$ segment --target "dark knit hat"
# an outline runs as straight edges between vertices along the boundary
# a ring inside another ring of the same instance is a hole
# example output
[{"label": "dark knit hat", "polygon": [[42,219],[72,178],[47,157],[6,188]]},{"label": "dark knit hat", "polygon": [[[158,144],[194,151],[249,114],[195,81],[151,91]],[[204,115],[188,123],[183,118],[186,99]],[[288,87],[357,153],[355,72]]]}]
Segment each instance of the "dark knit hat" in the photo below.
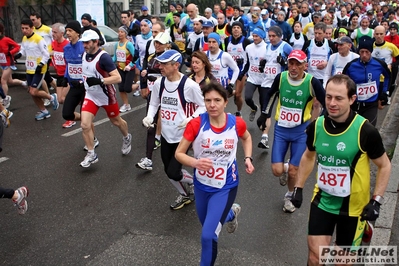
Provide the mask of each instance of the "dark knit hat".
[{"label": "dark knit hat", "polygon": [[371,37],[367,36],[363,36],[359,38],[358,51],[360,51],[362,49],[366,49],[370,51],[371,52],[373,52],[373,39]]},{"label": "dark knit hat", "polygon": [[237,26],[239,26],[243,32],[244,30],[244,28],[242,23],[238,21],[234,22],[233,21],[232,27]]},{"label": "dark knit hat", "polygon": [[281,28],[278,26],[271,26],[269,29],[269,31],[271,31],[275,33],[278,37],[282,37],[283,33]]},{"label": "dark knit hat", "polygon": [[389,29],[394,29],[398,30],[399,28],[398,24],[394,22],[389,25]]},{"label": "dark knit hat", "polygon": [[76,32],[76,33],[81,34],[81,26],[79,22],[75,20],[68,22],[65,28],[69,28]]},{"label": "dark knit hat", "polygon": [[91,18],[92,19],[90,14],[86,13],[84,13],[81,17],[81,19],[84,19],[90,22],[91,22]]}]

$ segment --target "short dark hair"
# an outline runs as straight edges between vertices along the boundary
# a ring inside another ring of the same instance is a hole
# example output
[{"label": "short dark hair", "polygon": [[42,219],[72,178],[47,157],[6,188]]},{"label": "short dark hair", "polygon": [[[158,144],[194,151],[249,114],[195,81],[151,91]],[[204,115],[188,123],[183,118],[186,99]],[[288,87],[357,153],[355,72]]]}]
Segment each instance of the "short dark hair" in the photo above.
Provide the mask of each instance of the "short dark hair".
[{"label": "short dark hair", "polygon": [[220,94],[225,101],[227,101],[227,95],[226,91],[222,86],[222,85],[216,82],[213,81],[205,85],[202,89],[203,96],[205,97],[206,94],[212,92],[210,91],[215,91]]},{"label": "short dark hair", "polygon": [[319,22],[314,25],[314,30],[319,29],[320,29],[324,32],[326,31],[327,25],[323,22]]},{"label": "short dark hair", "polygon": [[173,13],[173,17],[176,16],[180,18],[182,13],[183,12],[178,11],[178,12]]},{"label": "short dark hair", "polygon": [[129,18],[131,14],[129,10],[125,10],[120,13],[122,14],[126,14]]},{"label": "short dark hair", "polygon": [[28,26],[32,28],[34,26],[32,21],[29,19],[24,19],[21,21],[21,25],[30,25]]},{"label": "short dark hair", "polygon": [[41,13],[36,12],[32,12],[30,15],[30,16],[34,16],[39,19],[40,18],[41,19],[42,18],[40,14]]},{"label": "short dark hair", "polygon": [[348,98],[350,98],[354,95],[356,94],[356,85],[354,81],[348,76],[344,74],[336,74],[328,79],[326,87],[326,89],[328,85],[331,81],[332,82],[335,84],[343,84],[343,82],[346,86],[348,91],[347,96],[348,94]]}]

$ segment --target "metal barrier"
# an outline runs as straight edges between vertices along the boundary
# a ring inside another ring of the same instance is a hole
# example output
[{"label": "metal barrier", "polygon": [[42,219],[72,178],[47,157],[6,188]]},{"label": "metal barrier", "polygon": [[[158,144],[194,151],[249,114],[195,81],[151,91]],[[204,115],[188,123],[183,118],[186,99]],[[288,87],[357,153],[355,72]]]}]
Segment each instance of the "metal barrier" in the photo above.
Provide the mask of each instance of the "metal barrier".
[{"label": "metal barrier", "polygon": [[[17,7],[18,13],[18,18],[15,18],[15,23],[19,23],[23,19],[29,18],[31,13],[38,12],[42,17],[42,23],[46,25],[51,25],[57,22],[66,23],[74,19],[74,11],[72,5],[65,4],[63,5],[33,5],[19,6]],[[120,14],[123,9],[123,2],[111,2],[113,3],[107,1],[106,11],[107,19],[106,17],[107,26],[112,27],[118,27],[121,25],[120,18]],[[0,9],[0,21],[5,27],[5,34],[10,37],[16,40],[20,40],[22,37],[22,32],[16,32],[12,28],[10,16],[10,6],[2,6]]]}]

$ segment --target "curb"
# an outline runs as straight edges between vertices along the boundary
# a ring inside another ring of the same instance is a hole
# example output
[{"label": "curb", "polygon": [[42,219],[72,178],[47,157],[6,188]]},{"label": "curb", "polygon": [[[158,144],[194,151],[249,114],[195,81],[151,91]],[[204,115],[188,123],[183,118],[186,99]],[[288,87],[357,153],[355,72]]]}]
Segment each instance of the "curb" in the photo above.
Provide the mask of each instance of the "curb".
[{"label": "curb", "polygon": [[[381,207],[380,217],[376,221],[374,227],[374,232],[373,237],[370,243],[370,246],[389,246],[391,234],[398,198],[399,172],[399,144],[398,129],[397,127],[399,119],[399,108],[393,108],[399,101],[399,94],[395,93],[394,97],[392,97],[392,102],[382,124],[380,131],[386,150],[392,149],[396,143],[396,145],[391,162],[391,173],[388,185],[384,195],[384,203]],[[373,266],[377,264],[369,264]]]}]

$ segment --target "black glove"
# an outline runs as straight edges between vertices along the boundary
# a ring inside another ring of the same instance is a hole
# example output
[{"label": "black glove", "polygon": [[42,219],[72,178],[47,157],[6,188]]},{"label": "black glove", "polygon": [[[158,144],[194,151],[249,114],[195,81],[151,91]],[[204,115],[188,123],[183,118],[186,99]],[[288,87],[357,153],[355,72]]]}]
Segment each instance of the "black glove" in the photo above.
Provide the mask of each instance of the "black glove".
[{"label": "black glove", "polygon": [[84,83],[80,80],[72,80],[71,82],[70,80],[70,85],[74,88],[80,88],[83,84]]},{"label": "black glove", "polygon": [[277,64],[278,62],[283,68],[286,64],[286,63],[284,59],[281,54],[280,52],[276,59],[277,60]]},{"label": "black glove", "polygon": [[233,89],[234,85],[232,84],[228,84],[227,88],[226,88],[228,92],[228,97],[234,96],[233,95]]},{"label": "black glove", "polygon": [[156,81],[157,79],[157,77],[153,76],[147,76],[147,79],[152,82]]},{"label": "black glove", "polygon": [[42,69],[44,65],[45,64],[40,63],[39,66],[38,64],[35,70],[35,74],[41,74]]},{"label": "black glove", "polygon": [[302,192],[303,192],[303,188],[295,187],[292,196],[291,201],[293,205],[297,208],[300,208],[303,201],[303,197]]},{"label": "black glove", "polygon": [[260,130],[263,131],[267,128],[266,127],[267,114],[263,112],[261,112],[261,113],[257,120],[257,124]]},{"label": "black glove", "polygon": [[259,64],[259,68],[258,66],[260,72],[263,73],[264,72],[264,68],[267,62],[267,60],[265,59],[261,59],[263,60],[260,60]]},{"label": "black glove", "polygon": [[361,215],[361,221],[367,220],[370,221],[374,221],[379,217],[380,207],[381,204],[373,199],[371,199],[367,205],[364,208]]},{"label": "black glove", "polygon": [[90,77],[86,79],[86,83],[87,83],[89,87],[97,85],[103,85],[103,83],[101,79],[100,78]]},{"label": "black glove", "polygon": [[67,87],[68,85],[68,79],[64,77],[62,77],[61,86],[62,87]]},{"label": "black glove", "polygon": [[381,105],[384,106],[388,104],[388,96],[385,92],[381,92],[383,93],[379,95],[379,100],[381,101]]},{"label": "black glove", "polygon": [[18,53],[14,55],[14,60],[16,60],[22,57],[22,54],[20,53]]},{"label": "black glove", "polygon": [[237,66],[238,65],[242,65],[244,62],[243,58],[240,58],[236,59]]}]

